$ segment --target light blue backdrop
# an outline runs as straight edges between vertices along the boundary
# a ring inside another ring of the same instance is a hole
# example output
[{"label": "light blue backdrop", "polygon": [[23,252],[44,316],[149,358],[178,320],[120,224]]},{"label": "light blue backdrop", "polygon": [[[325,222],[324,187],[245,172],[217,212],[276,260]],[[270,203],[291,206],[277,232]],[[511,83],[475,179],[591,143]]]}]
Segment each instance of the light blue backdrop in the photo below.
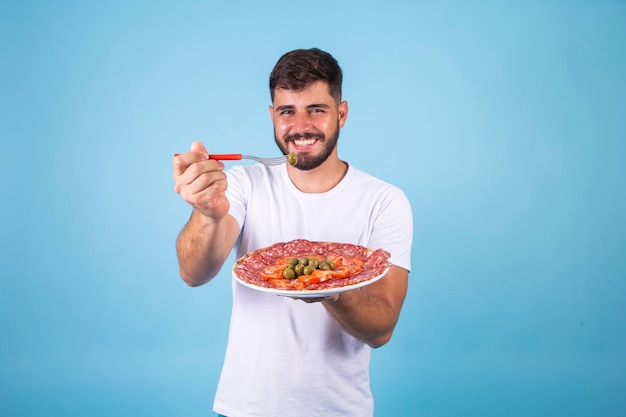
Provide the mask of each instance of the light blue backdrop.
[{"label": "light blue backdrop", "polygon": [[410,290],[393,342],[373,353],[372,374],[377,416],[626,416],[626,169],[626,1],[450,2],[446,1],[324,2],[158,1],[0,1],[0,159],[1,163],[0,416],[209,416],[226,340],[230,301],[228,270],[207,286],[190,289],[179,279],[173,241],[191,211],[172,190],[171,157],[195,140],[205,141],[210,151],[276,155],[268,112],[267,77],[279,55],[293,48],[318,46],[336,55],[345,72],[344,98],[351,104],[348,122],[340,137],[340,154],[352,164],[404,188],[415,210],[415,237]]}]

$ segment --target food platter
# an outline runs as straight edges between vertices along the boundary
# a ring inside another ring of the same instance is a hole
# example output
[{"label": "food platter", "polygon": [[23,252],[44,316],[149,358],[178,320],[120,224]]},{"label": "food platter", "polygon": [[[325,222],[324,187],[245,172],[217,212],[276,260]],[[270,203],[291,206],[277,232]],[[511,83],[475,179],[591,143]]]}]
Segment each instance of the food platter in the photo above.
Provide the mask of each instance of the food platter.
[{"label": "food platter", "polygon": [[[237,260],[233,266],[232,271],[233,278],[244,286],[258,291],[296,298],[314,298],[325,297],[367,286],[381,279],[388,271],[390,267],[389,259],[390,254],[382,249],[372,250],[362,246],[352,244],[331,242],[315,242],[299,239],[288,242],[282,242],[250,252]],[[324,282],[302,284],[297,280],[275,279],[269,280],[262,278],[261,273],[265,268],[275,263],[280,259],[286,257],[298,257],[308,255],[327,257],[349,257],[362,260],[362,269],[348,277],[337,279],[330,279]]]}]

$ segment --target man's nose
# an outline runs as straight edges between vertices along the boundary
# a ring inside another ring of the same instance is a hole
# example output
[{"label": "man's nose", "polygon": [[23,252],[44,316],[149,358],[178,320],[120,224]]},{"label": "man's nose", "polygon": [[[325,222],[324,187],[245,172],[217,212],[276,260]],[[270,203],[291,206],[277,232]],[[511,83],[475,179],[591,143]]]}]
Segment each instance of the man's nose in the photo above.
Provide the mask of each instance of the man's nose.
[{"label": "man's nose", "polygon": [[308,112],[300,112],[295,115],[293,129],[297,132],[304,132],[309,131],[312,124],[310,116]]}]

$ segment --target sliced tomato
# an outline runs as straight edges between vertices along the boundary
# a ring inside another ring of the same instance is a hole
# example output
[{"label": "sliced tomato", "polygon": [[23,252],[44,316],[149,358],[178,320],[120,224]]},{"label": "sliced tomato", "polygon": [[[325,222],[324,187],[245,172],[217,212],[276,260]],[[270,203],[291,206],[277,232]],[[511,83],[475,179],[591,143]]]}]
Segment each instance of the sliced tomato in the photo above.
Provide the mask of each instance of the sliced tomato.
[{"label": "sliced tomato", "polygon": [[276,261],[277,264],[279,264],[283,265],[289,263],[289,260],[295,257],[291,256],[287,256],[282,258],[281,258]]},{"label": "sliced tomato", "polygon": [[311,275],[302,275],[298,277],[298,281],[308,284],[314,283],[318,283],[323,282],[329,279],[332,279],[332,271],[328,270],[320,270],[319,269],[312,271]]},{"label": "sliced tomato", "polygon": [[334,270],[315,270],[309,275],[302,275],[298,277],[298,281],[308,284],[317,283],[323,282],[332,279],[341,279],[349,277],[351,275],[351,271],[349,267],[344,265],[339,265],[341,266],[336,266]]},{"label": "sliced tomato", "polygon": [[[309,275],[301,275],[297,280],[302,283],[318,283],[326,281],[330,279],[342,279],[361,272],[362,271],[363,261],[357,258],[347,258],[343,256],[336,256],[330,258],[334,265],[334,270],[326,270],[316,269]],[[276,264],[265,267],[261,272],[261,278],[267,281],[272,280],[282,280],[284,271],[288,264],[289,260],[294,257],[289,256],[278,259]],[[316,258],[323,262],[323,257],[319,255],[310,255],[304,257],[311,258]]]},{"label": "sliced tomato", "polygon": [[279,279],[270,279],[269,281],[271,284],[272,288],[285,289],[294,289],[296,290],[304,288],[304,284],[295,280]]},{"label": "sliced tomato", "polygon": [[364,262],[364,261],[358,258],[348,258],[344,256],[338,255],[339,256],[335,256],[328,258],[336,265],[334,266],[341,265],[353,265],[362,266]]},{"label": "sliced tomato", "polygon": [[268,266],[262,270],[260,275],[264,280],[283,279],[283,272],[286,267],[286,264],[278,264],[276,265],[272,265]]},{"label": "sliced tomato", "polygon": [[347,264],[353,266],[362,267],[364,263],[364,261],[358,258],[349,258]]},{"label": "sliced tomato", "polygon": [[346,278],[350,276],[352,272],[351,271],[350,267],[345,265],[338,265],[340,266],[335,266],[335,270],[327,271],[331,273],[333,278],[338,279]]},{"label": "sliced tomato", "polygon": [[336,256],[329,259],[334,263],[336,269],[338,266],[347,266],[352,270],[352,274],[356,274],[362,271],[362,267],[364,263],[361,259],[355,258],[347,258],[343,256]]},{"label": "sliced tomato", "polygon": [[331,260],[335,266],[343,265],[346,260],[347,259],[343,256],[337,255],[339,256],[333,256],[328,259]]}]

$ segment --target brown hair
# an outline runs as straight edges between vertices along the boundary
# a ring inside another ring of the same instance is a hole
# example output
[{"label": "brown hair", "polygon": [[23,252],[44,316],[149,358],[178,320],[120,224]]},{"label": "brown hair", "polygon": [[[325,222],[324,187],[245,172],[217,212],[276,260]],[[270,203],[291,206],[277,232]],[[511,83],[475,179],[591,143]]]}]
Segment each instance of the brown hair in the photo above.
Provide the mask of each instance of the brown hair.
[{"label": "brown hair", "polygon": [[269,82],[270,91],[272,102],[274,99],[274,91],[278,88],[296,91],[302,90],[315,81],[323,81],[327,82],[330,94],[337,102],[341,101],[342,71],[338,63],[332,55],[317,48],[310,49],[300,49],[289,52],[283,55],[276,64],[270,75]]}]

